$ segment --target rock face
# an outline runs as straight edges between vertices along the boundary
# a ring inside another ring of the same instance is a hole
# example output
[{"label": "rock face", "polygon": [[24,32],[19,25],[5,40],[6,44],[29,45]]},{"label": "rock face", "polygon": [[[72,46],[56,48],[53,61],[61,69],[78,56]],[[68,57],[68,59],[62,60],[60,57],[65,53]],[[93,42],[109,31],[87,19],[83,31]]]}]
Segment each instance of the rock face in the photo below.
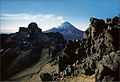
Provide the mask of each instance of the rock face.
[{"label": "rock face", "polygon": [[67,21],[61,24],[61,25],[56,28],[53,28],[43,32],[46,32],[44,33],[53,32],[57,32],[61,33],[64,37],[65,40],[72,40],[76,39],[81,40],[83,38],[83,34],[84,32],[78,29],[68,22]]},{"label": "rock face", "polygon": [[[58,73],[54,73],[52,77],[55,78],[57,78],[56,80],[64,80],[67,78],[73,78],[74,76],[78,76],[83,74],[87,76],[90,76],[95,75],[95,81],[119,81],[120,76],[119,71],[120,67],[119,69],[120,60],[119,62],[120,56],[120,34],[119,36],[120,30],[120,18],[116,17],[112,19],[107,19],[106,24],[104,20],[95,18],[91,17],[93,18],[90,18],[90,25],[88,29],[84,32],[83,40],[79,41],[79,40],[68,41],[64,49],[57,54],[58,55],[56,59],[54,60],[54,64],[57,64],[58,66]],[[56,77],[55,74],[58,74]],[[54,80],[56,79],[52,79]]]},{"label": "rock face", "polygon": [[119,54],[120,46],[120,37],[119,32],[120,34],[120,30],[119,26],[120,24],[119,22],[120,18],[116,17],[115,18],[107,20],[107,21],[105,24],[104,20],[92,18],[90,20],[91,23],[89,28],[85,31],[84,36],[84,37],[83,41],[85,45],[84,46],[87,56],[91,58],[93,60],[90,62],[96,63],[93,65],[95,65],[93,69],[97,69],[95,71],[96,77],[96,81],[116,81],[120,79],[118,79],[119,77],[119,73],[118,68],[119,70],[119,64],[120,62],[118,60],[119,57],[118,57],[120,53]]},{"label": "rock face", "polygon": [[[89,78],[95,79],[95,81],[120,81],[120,71],[119,73],[120,65],[120,33],[120,19],[119,17],[115,17],[112,19],[108,18],[105,23],[105,21],[101,19],[93,18],[94,17],[90,18],[90,25],[88,29],[84,32],[84,35],[82,40],[69,40],[66,42],[63,38],[62,34],[58,33],[59,32],[53,33],[54,32],[46,33],[42,33],[41,29],[39,29],[36,23],[29,23],[28,28],[20,27],[19,32],[8,35],[1,35],[2,39],[1,41],[3,44],[1,48],[2,66],[2,75],[8,77],[6,78],[1,78],[4,80],[11,80],[16,81],[14,80],[33,81],[64,81],[70,81],[70,79],[74,80],[75,77],[76,79],[75,81],[87,81],[80,79],[81,75],[83,79],[84,78],[87,78],[88,81],[92,81]],[[7,59],[6,63],[3,61]],[[76,77],[79,77],[79,80],[77,80],[78,78]],[[7,76],[6,74],[7,71]]]},{"label": "rock face", "polygon": [[[65,41],[63,37],[60,33],[42,33],[42,31],[37,25],[35,22],[33,22],[29,24],[27,28],[23,27],[20,27],[18,32],[11,34],[1,34],[1,45],[2,43],[0,50],[1,50],[0,54],[1,53],[2,73],[2,80],[4,80],[8,79],[15,74],[20,72],[32,66],[37,62],[43,58],[46,57],[47,61],[45,60],[43,60],[43,62],[47,62],[51,60],[51,59],[55,57],[55,54],[59,51],[64,47]],[[42,64],[41,65],[42,67]]]},{"label": "rock face", "polygon": [[59,54],[58,59],[59,71],[64,71],[65,68],[69,65],[71,65],[77,61],[77,60],[82,61],[86,56],[85,51],[84,53],[84,49],[82,44],[79,40],[75,40],[73,41],[68,41],[67,44],[66,44],[64,49],[60,52],[59,51],[58,56]]}]

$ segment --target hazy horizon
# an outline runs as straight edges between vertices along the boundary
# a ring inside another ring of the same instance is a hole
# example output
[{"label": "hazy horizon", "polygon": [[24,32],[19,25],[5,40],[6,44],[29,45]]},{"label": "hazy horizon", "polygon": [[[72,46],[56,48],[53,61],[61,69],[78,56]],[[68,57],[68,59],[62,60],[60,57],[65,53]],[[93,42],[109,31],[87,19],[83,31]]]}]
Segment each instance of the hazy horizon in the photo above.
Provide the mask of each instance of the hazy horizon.
[{"label": "hazy horizon", "polygon": [[36,1],[28,0],[24,0],[26,1],[20,0],[22,1],[11,0],[13,1],[5,0],[1,0],[1,18],[0,16],[1,24],[1,33],[5,33],[17,32],[19,29],[19,27],[27,27],[30,22],[35,22],[37,23],[39,28],[40,28],[44,31],[58,26],[62,23],[66,21],[70,22],[71,24],[80,30],[86,30],[89,26],[89,18],[92,17],[103,19],[105,20],[107,18],[113,18],[114,16],[118,16],[119,12],[119,0],[113,0],[107,1],[109,0],[104,1],[96,0],[98,1],[89,0],[83,1],[79,0],[75,1],[71,0],[59,1],[54,0],[50,1],[46,0],[47,1],[39,0],[41,1],[34,0]]}]

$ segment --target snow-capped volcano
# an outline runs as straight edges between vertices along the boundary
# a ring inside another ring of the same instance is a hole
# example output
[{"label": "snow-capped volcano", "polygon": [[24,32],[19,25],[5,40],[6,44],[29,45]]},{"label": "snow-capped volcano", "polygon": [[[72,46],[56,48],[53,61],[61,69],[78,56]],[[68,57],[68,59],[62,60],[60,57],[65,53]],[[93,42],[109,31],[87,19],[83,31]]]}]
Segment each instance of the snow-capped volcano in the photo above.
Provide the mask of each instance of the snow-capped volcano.
[{"label": "snow-capped volcano", "polygon": [[82,39],[83,35],[83,31],[80,30],[75,27],[70,23],[66,21],[67,22],[62,23],[61,25],[56,28],[55,27],[46,31],[44,31],[45,33],[52,32],[57,32],[61,33],[64,37],[64,39],[69,40],[78,39]]},{"label": "snow-capped volcano", "polygon": [[66,22],[63,23],[59,26],[58,27],[59,30],[74,30],[75,28],[73,25],[66,21]]}]

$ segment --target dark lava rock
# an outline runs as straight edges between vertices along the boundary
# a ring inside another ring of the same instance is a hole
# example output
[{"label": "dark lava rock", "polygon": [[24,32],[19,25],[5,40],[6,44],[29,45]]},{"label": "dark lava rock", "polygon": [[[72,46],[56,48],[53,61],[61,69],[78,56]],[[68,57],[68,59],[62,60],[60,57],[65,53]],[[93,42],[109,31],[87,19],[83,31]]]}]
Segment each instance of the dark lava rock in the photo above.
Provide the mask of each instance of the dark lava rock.
[{"label": "dark lava rock", "polygon": [[56,44],[60,44],[64,42],[64,40],[63,35],[58,32],[54,33],[55,32],[51,32],[49,33],[45,33],[47,37],[51,38],[51,41]]},{"label": "dark lava rock", "polygon": [[86,57],[86,54],[85,54],[83,46],[80,40],[76,40],[72,41],[68,41],[66,45],[65,46],[65,47],[62,51],[58,53],[57,61],[59,66],[59,71],[64,71],[67,66],[67,65],[71,65],[78,60],[82,60],[81,61]]},{"label": "dark lava rock", "polygon": [[52,76],[48,73],[43,73],[45,74],[41,74],[40,77],[42,81],[52,81]]},{"label": "dark lava rock", "polygon": [[[88,29],[84,32],[84,36],[82,41],[68,41],[63,50],[58,53],[58,56],[56,60],[55,60],[58,64],[59,65],[59,69],[60,75],[64,75],[65,77],[74,76],[81,74],[87,75],[91,76],[91,75],[95,74],[95,77],[96,81],[119,81],[120,74],[119,73],[119,63],[120,65],[119,59],[120,41],[120,37],[119,35],[120,31],[120,27],[119,29],[120,21],[119,23],[120,18],[116,17],[112,19],[107,19],[106,24],[104,20],[95,18],[91,17],[93,18],[90,18],[90,25]],[[79,64],[75,64],[76,60],[77,62],[79,59]],[[72,68],[73,70],[70,69]]]},{"label": "dark lava rock", "polygon": [[[34,65],[42,58],[47,57],[48,59],[49,60],[44,62],[47,62],[51,60],[55,57],[56,57],[57,52],[61,50],[64,47],[65,41],[63,37],[60,33],[42,33],[42,31],[37,25],[35,22],[33,22],[28,25],[28,28],[22,27],[19,28],[19,32],[18,32],[11,34],[1,34],[0,36],[2,45],[1,46],[2,52],[1,50],[1,55],[2,73],[2,80],[4,80],[8,79],[15,74],[20,72]],[[42,54],[43,53],[42,49],[45,49],[47,54]],[[42,50],[42,53],[41,52]]]},{"label": "dark lava rock", "polygon": [[[106,24],[104,20],[95,18],[91,17],[93,18],[90,18],[90,25],[88,29],[84,32],[84,35],[83,40],[74,40],[72,41],[70,40],[66,42],[61,34],[57,32],[56,33],[50,32],[52,33],[42,33],[41,29],[38,28],[37,24],[33,22],[29,24],[28,28],[20,27],[19,32],[9,35],[2,35],[3,38],[1,42],[3,43],[2,47],[0,48],[3,48],[1,56],[2,60],[2,73],[3,77],[2,79],[5,80],[15,74],[33,66],[39,61],[43,58],[42,62],[46,63],[39,66],[41,66],[42,67],[49,62],[50,64],[51,62],[51,66],[57,65],[58,67],[56,68],[57,72],[57,74],[53,72],[52,74],[50,73],[44,73],[40,75],[41,80],[44,81],[51,81],[53,80],[58,82],[59,78],[65,79],[63,78],[69,78],[69,76],[73,76],[71,77],[77,76],[81,74],[88,76],[95,74],[95,77],[96,81],[120,81],[120,76],[119,72],[120,66],[119,68],[120,62],[120,34],[119,36],[120,30],[120,21],[119,23],[120,18],[119,17],[115,17],[112,19],[107,19]],[[5,59],[8,59],[7,62],[4,62]],[[7,70],[7,75],[6,75],[5,71],[6,72]],[[4,77],[8,76],[5,79]]]},{"label": "dark lava rock", "polygon": [[42,32],[42,31],[39,27],[38,29],[38,25],[34,22],[32,22],[28,25],[28,29],[30,33],[35,32]]},{"label": "dark lava rock", "polygon": [[19,30],[19,32],[28,32],[28,29],[24,27],[20,27]]},{"label": "dark lava rock", "polygon": [[1,38],[0,43],[1,43],[0,48],[1,49],[6,48],[4,49],[11,47],[9,45],[5,45],[5,41],[8,39],[9,35],[10,34],[0,34],[0,40]]},{"label": "dark lava rock", "polygon": [[[119,23],[118,21],[120,18],[116,17],[112,19],[107,19],[106,23],[103,21],[105,20],[93,18],[90,19],[90,23],[91,23],[89,28],[84,32],[83,43],[84,41],[84,46],[87,56],[90,58],[89,61],[94,63],[95,67],[94,65],[95,68],[90,68],[91,63],[87,62],[85,63],[86,65],[85,64],[85,69],[88,68],[89,68],[89,69],[89,73],[92,73],[92,70],[94,75],[95,70],[97,71],[96,76],[96,81],[118,81],[119,74],[115,73],[116,70],[117,72],[119,67],[118,64],[119,66],[118,59],[118,54],[116,54],[116,51],[120,50],[119,35],[120,30],[119,27]],[[87,74],[85,73],[85,75],[89,75]],[[88,69],[86,70],[84,71],[87,71]]]}]

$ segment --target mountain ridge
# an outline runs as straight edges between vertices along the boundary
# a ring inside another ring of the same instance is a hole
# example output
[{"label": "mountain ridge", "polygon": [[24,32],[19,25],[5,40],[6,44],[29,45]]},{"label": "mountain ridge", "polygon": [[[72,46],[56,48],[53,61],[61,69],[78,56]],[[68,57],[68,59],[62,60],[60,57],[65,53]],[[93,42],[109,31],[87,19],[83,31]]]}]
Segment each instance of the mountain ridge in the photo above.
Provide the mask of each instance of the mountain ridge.
[{"label": "mountain ridge", "polygon": [[61,26],[51,28],[51,29],[44,31],[44,33],[53,32],[57,32],[61,33],[64,37],[64,39],[68,40],[79,39],[81,40],[83,36],[83,33],[84,31],[78,29],[70,23],[67,21],[65,21],[65,22],[60,25]]},{"label": "mountain ridge", "polygon": [[119,73],[120,65],[120,34],[119,36],[120,30],[120,17],[114,17],[113,19],[109,18],[106,19],[106,23],[103,19],[99,19],[91,17],[90,19],[90,23],[89,27],[84,33],[83,39],[81,40],[64,40],[63,36],[62,34],[58,32],[54,33],[55,32],[44,33],[43,34],[42,29],[39,28],[35,22],[30,23],[27,28],[23,27],[20,27],[18,32],[11,34],[0,34],[1,40],[0,54],[1,56],[1,75],[2,81],[44,81],[91,81],[95,82],[98,81],[103,82],[110,81],[108,82],[120,81],[120,71]]}]

